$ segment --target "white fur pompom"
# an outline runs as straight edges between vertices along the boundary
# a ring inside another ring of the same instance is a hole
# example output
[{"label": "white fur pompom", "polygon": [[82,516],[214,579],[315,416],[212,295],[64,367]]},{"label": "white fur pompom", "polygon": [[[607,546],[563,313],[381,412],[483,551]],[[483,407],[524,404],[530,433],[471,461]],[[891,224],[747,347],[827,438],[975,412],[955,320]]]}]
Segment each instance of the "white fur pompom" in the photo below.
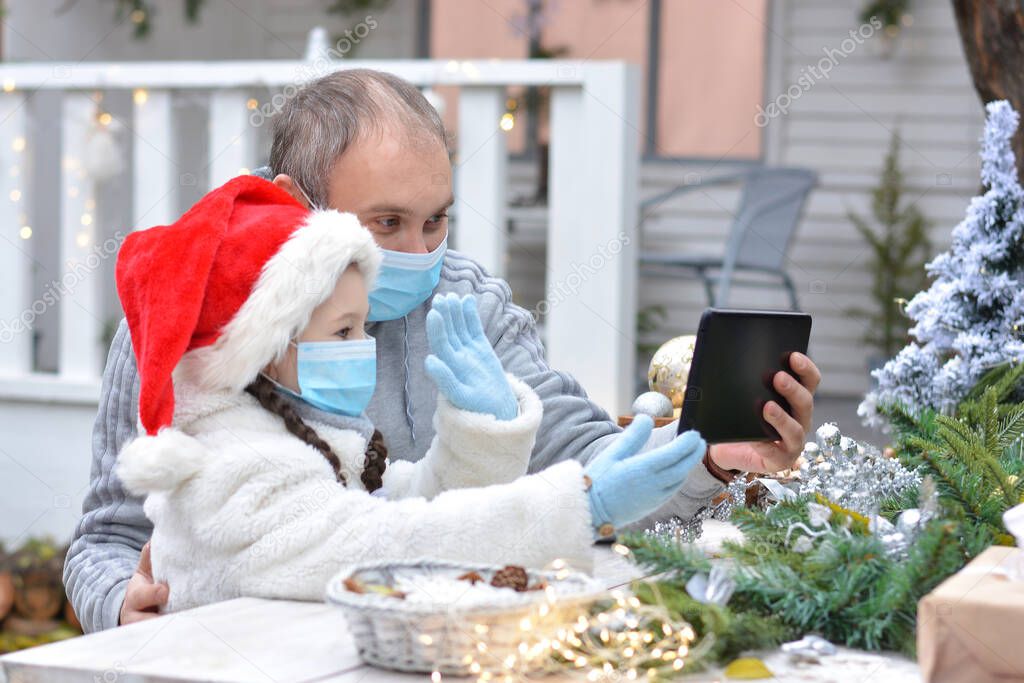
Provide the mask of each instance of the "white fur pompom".
[{"label": "white fur pompom", "polygon": [[123,448],[119,454],[116,473],[128,490],[135,495],[142,495],[155,491],[169,491],[176,488],[199,471],[205,459],[206,449],[198,440],[175,428],[163,428],[154,436],[140,436]]}]

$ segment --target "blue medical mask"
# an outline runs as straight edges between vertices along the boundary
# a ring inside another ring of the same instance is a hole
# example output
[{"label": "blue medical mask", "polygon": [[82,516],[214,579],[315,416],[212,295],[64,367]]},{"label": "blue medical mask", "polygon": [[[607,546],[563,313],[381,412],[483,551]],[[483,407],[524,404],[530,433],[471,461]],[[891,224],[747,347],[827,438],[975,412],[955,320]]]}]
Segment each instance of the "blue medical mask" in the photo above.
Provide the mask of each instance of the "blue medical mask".
[{"label": "blue medical mask", "polygon": [[355,417],[363,414],[372,397],[376,382],[376,344],[374,338],[368,337],[363,340],[291,343],[297,347],[297,373],[300,392],[295,392],[269,378],[279,389],[320,409],[332,413]]},{"label": "blue medical mask", "polygon": [[376,281],[369,295],[370,307],[368,317],[368,321],[384,321],[402,318],[430,297],[438,284],[446,250],[447,236],[433,252],[425,254],[415,254],[382,249],[383,257]]},{"label": "blue medical mask", "polygon": [[[447,244],[447,236],[433,252],[425,254],[417,254],[381,249],[383,257],[375,284],[369,295],[370,308],[367,320],[372,322],[394,320],[404,317],[431,296],[439,281]],[[303,195],[312,209],[317,210],[321,209],[298,184],[293,182],[294,187]]]}]

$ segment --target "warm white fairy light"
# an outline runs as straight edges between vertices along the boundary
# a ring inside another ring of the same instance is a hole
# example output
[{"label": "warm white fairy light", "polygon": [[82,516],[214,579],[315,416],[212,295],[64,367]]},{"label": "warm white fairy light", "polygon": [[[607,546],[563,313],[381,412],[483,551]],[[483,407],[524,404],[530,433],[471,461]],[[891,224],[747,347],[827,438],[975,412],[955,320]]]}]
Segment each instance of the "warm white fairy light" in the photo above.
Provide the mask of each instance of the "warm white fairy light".
[{"label": "warm white fairy light", "polygon": [[22,194],[19,189],[14,189],[10,191],[9,196],[10,201],[15,202],[21,201]]},{"label": "warm white fairy light", "polygon": [[20,238],[26,240],[30,239],[32,235],[32,228],[26,225],[20,228],[19,233]]},{"label": "warm white fairy light", "polygon": [[[708,640],[695,650],[693,644],[696,636],[689,624],[674,620],[654,587],[654,604],[644,604],[631,593],[617,590],[576,614],[566,615],[567,608],[559,604],[556,591],[549,584],[545,589],[545,600],[515,624],[520,635],[510,648],[491,651],[484,641],[495,629],[479,623],[467,630],[475,640],[475,649],[461,659],[466,671],[481,681],[522,680],[524,676],[570,670],[576,671],[590,681],[628,680],[670,678],[676,676],[689,659],[702,653],[711,644]],[[567,564],[561,562],[551,567],[556,571],[568,571]],[[622,546],[614,549],[618,554],[629,555],[629,549]]]},{"label": "warm white fairy light", "polygon": [[8,78],[3,80],[2,88],[5,93],[9,93],[15,91],[16,84],[13,79]]},{"label": "warm white fairy light", "polygon": [[148,91],[142,88],[138,88],[133,91],[133,100],[136,105],[144,105],[148,100]]},{"label": "warm white fairy light", "polygon": [[13,151],[17,152],[21,152],[25,150],[26,146],[26,141],[24,137],[18,136],[13,139],[11,145]]},{"label": "warm white fairy light", "polygon": [[514,115],[510,112],[505,112],[502,116],[499,122],[499,127],[504,131],[511,131],[514,127],[515,123],[515,119]]}]

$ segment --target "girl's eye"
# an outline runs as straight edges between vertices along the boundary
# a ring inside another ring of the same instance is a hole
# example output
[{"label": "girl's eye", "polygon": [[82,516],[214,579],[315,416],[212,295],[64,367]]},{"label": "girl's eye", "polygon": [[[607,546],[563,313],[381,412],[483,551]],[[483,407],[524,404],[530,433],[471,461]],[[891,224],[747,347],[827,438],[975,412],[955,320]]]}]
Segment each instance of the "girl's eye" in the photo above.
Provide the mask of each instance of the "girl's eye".
[{"label": "girl's eye", "polygon": [[346,327],[336,332],[336,336],[340,337],[342,339],[347,339],[351,333],[352,327]]},{"label": "girl's eye", "polygon": [[429,218],[427,222],[428,225],[435,229],[440,227],[448,217],[448,213],[440,213],[442,214],[437,214]]},{"label": "girl's eye", "polygon": [[378,218],[376,222],[383,227],[388,229],[393,228],[397,228],[399,225],[399,219],[394,217],[386,217],[382,218]]}]

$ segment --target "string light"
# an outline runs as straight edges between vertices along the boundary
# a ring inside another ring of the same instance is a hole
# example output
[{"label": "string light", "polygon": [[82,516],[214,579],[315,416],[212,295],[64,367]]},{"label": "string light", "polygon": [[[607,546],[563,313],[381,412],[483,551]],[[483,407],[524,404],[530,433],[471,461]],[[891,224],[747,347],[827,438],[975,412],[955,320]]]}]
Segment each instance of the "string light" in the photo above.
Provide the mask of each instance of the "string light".
[{"label": "string light", "polygon": [[112,115],[108,112],[103,112],[98,115],[97,119],[100,124],[104,126],[109,126],[113,119]]},{"label": "string light", "polygon": [[9,93],[14,91],[16,86],[15,85],[15,81],[9,78],[4,80],[2,85],[4,93]]},{"label": "string light", "polygon": [[23,152],[26,146],[26,142],[24,137],[18,136],[13,139],[12,144],[12,150],[16,152]]},{"label": "string light", "polygon": [[26,225],[21,228],[19,232],[21,239],[27,240],[31,238],[32,234],[32,228]]},{"label": "string light", "polygon": [[505,112],[502,116],[499,122],[499,126],[502,130],[507,132],[513,130],[515,123],[515,113],[519,106],[519,102],[517,98],[513,97],[508,97],[505,102]]},{"label": "string light", "polygon": [[138,88],[133,91],[133,100],[136,105],[144,105],[148,100],[148,92],[142,88]]},{"label": "string light", "polygon": [[[623,671],[627,680],[637,680],[641,671],[648,680],[675,678],[689,659],[702,656],[713,644],[709,638],[695,647],[696,634],[689,624],[674,620],[654,585],[653,592],[654,604],[644,604],[633,595],[613,590],[608,598],[602,598],[567,621],[566,610],[547,592],[548,601],[519,622],[520,640],[500,659],[481,641],[476,642],[476,650],[462,658],[462,662],[478,681],[511,680],[543,673],[564,672],[567,668],[578,671],[589,681],[620,680]],[[474,624],[471,630],[478,636],[484,637],[491,630],[484,624]],[[626,546],[619,544],[612,548],[619,554],[631,554]]]},{"label": "string light", "polygon": [[9,197],[12,202],[18,202],[21,198],[22,194],[20,190],[14,189],[9,192]]},{"label": "string light", "polygon": [[249,98],[246,104],[248,110],[253,110],[257,109],[259,105],[258,100],[254,98]]}]

